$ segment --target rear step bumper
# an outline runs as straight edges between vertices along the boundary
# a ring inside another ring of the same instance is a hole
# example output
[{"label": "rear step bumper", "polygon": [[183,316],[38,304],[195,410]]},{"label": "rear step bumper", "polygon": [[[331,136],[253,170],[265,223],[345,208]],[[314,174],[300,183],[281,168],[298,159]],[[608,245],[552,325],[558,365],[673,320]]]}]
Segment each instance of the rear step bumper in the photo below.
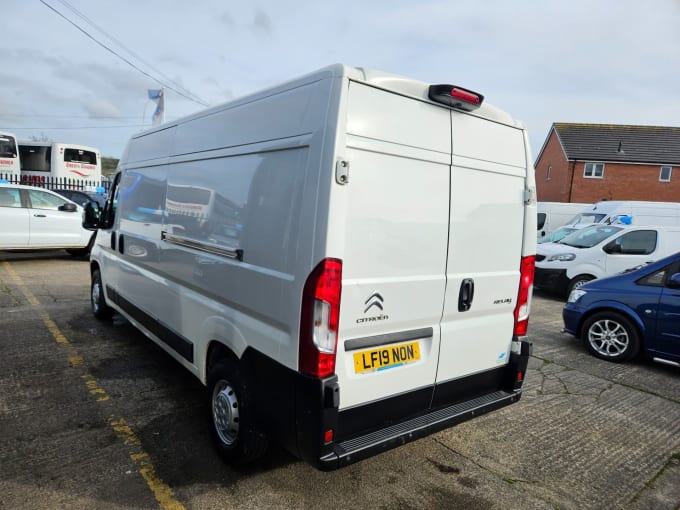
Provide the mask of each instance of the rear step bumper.
[{"label": "rear step bumper", "polygon": [[510,392],[499,390],[470,400],[445,407],[371,433],[349,439],[335,444],[332,452],[320,458],[318,467],[325,471],[333,470],[361,460],[452,426],[475,417],[511,404],[518,401],[521,395],[521,390]]}]

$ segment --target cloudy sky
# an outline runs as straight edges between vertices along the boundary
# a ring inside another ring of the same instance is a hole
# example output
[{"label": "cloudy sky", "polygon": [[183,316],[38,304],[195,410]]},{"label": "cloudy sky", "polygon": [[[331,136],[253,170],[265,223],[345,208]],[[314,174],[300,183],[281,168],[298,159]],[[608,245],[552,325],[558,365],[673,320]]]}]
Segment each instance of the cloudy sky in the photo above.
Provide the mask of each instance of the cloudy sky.
[{"label": "cloudy sky", "polygon": [[647,3],[629,0],[403,0],[255,0],[251,2],[200,0],[173,3],[166,0],[3,0],[2,65],[0,84],[0,129],[15,133],[19,139],[45,139],[96,146],[104,156],[119,157],[129,136],[150,124],[155,105],[147,98],[147,90],[166,86],[166,121],[212,106],[335,63],[378,69],[434,83],[451,83],[481,92],[488,101],[526,124],[536,157],[553,122],[572,122],[680,126],[680,0],[657,0]]}]

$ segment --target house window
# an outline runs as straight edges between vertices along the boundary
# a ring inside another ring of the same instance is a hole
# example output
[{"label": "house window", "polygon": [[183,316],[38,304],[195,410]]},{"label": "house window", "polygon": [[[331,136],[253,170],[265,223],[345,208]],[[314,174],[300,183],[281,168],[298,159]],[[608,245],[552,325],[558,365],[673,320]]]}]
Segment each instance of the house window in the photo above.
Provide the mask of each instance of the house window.
[{"label": "house window", "polygon": [[547,181],[551,180],[552,166],[549,166],[547,170],[546,179]]},{"label": "house window", "polygon": [[604,163],[586,163],[584,169],[584,178],[595,178],[602,179],[604,175]]},{"label": "house window", "polygon": [[670,182],[671,180],[672,168],[671,166],[662,166],[660,170],[660,172],[659,181],[664,182]]}]

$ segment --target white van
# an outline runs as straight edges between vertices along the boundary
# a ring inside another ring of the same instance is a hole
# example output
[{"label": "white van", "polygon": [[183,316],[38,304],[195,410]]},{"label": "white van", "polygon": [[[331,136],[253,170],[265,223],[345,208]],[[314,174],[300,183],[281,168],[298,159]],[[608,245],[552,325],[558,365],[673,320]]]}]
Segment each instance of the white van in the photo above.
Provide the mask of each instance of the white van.
[{"label": "white van", "polygon": [[537,239],[539,240],[560,227],[567,225],[576,216],[583,212],[593,204],[577,203],[553,202],[537,202]]},{"label": "white van", "polygon": [[680,203],[670,202],[636,201],[601,201],[590,206],[569,221],[569,225],[581,226],[592,223],[614,223],[622,217],[629,217],[632,225],[640,225],[680,226]]},{"label": "white van", "polygon": [[125,150],[106,205],[99,221],[88,206],[85,225],[99,229],[91,257],[92,306],[95,317],[106,318],[116,309],[209,387],[212,434],[219,452],[230,462],[251,461],[262,454],[271,438],[323,471],[335,469],[519,400],[530,348],[526,335],[535,256],[535,181],[526,131],[508,115],[483,102],[482,95],[451,85],[434,85],[366,69],[335,65],[298,79],[133,136]]},{"label": "white van", "polygon": [[577,230],[557,243],[549,243],[539,244],[537,248],[535,287],[567,296],[572,290],[593,279],[614,275],[637,266],[657,260],[680,250],[680,227],[637,226],[595,224]]}]

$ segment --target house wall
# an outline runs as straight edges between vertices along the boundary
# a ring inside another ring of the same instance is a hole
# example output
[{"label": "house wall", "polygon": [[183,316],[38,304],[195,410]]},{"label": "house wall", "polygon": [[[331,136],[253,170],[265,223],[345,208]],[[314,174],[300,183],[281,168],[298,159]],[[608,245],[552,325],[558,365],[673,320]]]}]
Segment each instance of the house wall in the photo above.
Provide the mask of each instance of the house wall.
[{"label": "house wall", "polygon": [[[670,182],[659,182],[661,164],[645,164],[605,163],[604,179],[584,178],[585,161],[568,161],[554,129],[551,129],[548,139],[535,165],[538,202],[551,202],[593,203],[603,200],[634,200],[680,202],[680,165],[674,165]],[[548,167],[552,167],[549,180],[548,178]]]},{"label": "house wall", "polygon": [[[581,202],[573,198],[569,199],[569,191],[571,183],[571,164],[566,158],[558,138],[554,130],[551,130],[548,140],[539,158],[535,164],[537,193],[538,201],[545,202]],[[548,181],[548,168],[552,167],[550,174],[550,178]]]},{"label": "house wall", "polygon": [[605,163],[604,179],[584,178],[585,162],[578,161],[575,166],[571,202],[577,202],[592,203],[603,200],[634,200],[680,202],[680,166],[673,167],[671,182],[659,182],[661,165],[656,164],[652,165]]}]

